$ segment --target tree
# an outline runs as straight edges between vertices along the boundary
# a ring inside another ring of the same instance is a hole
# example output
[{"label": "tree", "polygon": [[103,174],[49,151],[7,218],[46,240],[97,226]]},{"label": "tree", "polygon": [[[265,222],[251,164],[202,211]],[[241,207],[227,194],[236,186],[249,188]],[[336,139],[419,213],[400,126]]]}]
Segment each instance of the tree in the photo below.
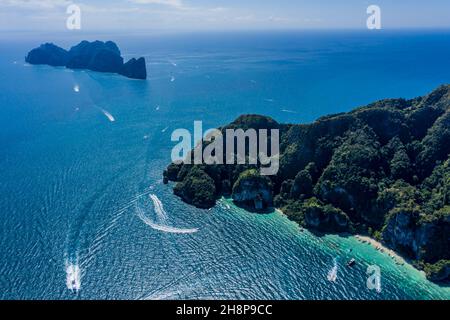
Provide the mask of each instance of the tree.
[{"label": "tree", "polygon": [[410,159],[404,148],[401,148],[397,150],[398,151],[394,154],[393,158],[390,163],[390,169],[392,177],[396,180],[398,179],[402,179],[406,181],[410,181],[411,179],[411,171],[412,173],[411,163]]}]

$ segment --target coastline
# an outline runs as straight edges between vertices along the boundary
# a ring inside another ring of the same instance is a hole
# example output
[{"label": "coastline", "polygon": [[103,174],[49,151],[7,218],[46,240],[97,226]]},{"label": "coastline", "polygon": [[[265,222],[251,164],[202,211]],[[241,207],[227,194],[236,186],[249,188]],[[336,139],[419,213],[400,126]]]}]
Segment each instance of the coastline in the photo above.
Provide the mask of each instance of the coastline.
[{"label": "coastline", "polygon": [[[337,234],[329,234],[323,234],[324,239],[319,242],[327,246],[331,249],[340,249],[344,262],[348,258],[355,258],[358,264],[374,264],[382,266],[384,271],[388,273],[397,275],[401,274],[401,278],[407,278],[417,284],[421,284],[423,290],[429,286],[441,293],[440,299],[448,299],[450,292],[448,287],[432,281],[427,278],[425,272],[415,266],[411,259],[404,257],[380,242],[366,235],[345,233]],[[295,226],[297,235],[306,234],[308,238],[310,235],[320,240],[322,236],[319,236],[290,219],[280,208],[273,208],[273,213],[282,217],[291,222]],[[222,196],[225,201],[230,200]],[[422,299],[429,299],[425,295]]]},{"label": "coastline", "polygon": [[[231,195],[237,205],[250,211],[263,214],[281,207],[288,217],[318,235],[337,234],[346,237],[358,232],[364,234],[352,239],[368,243],[375,250],[385,254],[397,265],[405,265],[407,261],[418,270],[425,270],[427,278],[435,282],[449,280],[447,241],[449,211],[445,201],[434,203],[445,195],[450,165],[447,147],[443,144],[431,142],[445,140],[446,119],[450,116],[450,85],[441,85],[427,95],[413,99],[385,99],[342,113],[322,116],[310,124],[293,124],[279,123],[270,116],[254,114],[243,114],[230,123],[217,129],[223,135],[230,128],[243,130],[263,128],[281,130],[281,147],[277,154],[279,171],[275,172],[273,177],[266,177],[260,166],[223,166],[220,161],[209,167],[182,162],[169,164],[163,172],[164,183],[175,182],[174,193],[187,203],[199,208],[211,208],[220,196]],[[414,242],[419,236],[421,243],[420,247]],[[411,180],[413,176],[417,176],[416,183]],[[382,241],[386,246],[367,235]],[[224,146],[223,138],[219,145]]]},{"label": "coastline", "polygon": [[[412,264],[410,260],[400,255],[400,254],[389,248],[380,242],[368,236],[357,234],[351,234],[350,237],[352,237],[360,243],[370,245],[380,253],[389,256],[393,260],[395,264],[399,266],[403,266],[407,265],[410,266],[425,276],[423,270],[418,269]],[[288,218],[287,216],[281,209],[275,208],[274,211],[279,213]],[[296,223],[298,225],[300,233],[308,229],[301,226]]]},{"label": "coastline", "polygon": [[368,236],[360,235],[358,234],[353,236],[357,241],[361,243],[370,245],[374,248],[381,253],[389,256],[396,264],[400,266],[404,266],[405,264],[409,264],[417,270],[421,272],[423,272],[422,271],[416,268],[411,264],[409,260],[403,257],[399,254],[393,250],[387,247],[380,242]]}]

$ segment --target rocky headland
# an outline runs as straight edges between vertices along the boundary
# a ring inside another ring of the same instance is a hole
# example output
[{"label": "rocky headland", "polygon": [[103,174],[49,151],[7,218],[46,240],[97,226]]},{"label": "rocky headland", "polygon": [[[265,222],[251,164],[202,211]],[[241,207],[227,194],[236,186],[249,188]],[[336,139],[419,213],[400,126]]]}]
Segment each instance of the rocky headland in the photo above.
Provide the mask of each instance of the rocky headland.
[{"label": "rocky headland", "polygon": [[174,192],[186,202],[201,208],[212,208],[221,196],[230,196],[238,205],[257,212],[264,212],[271,207],[279,208],[292,220],[309,229],[327,233],[350,233],[367,235],[412,261],[417,268],[424,270],[431,281],[450,281],[450,85],[444,85],[425,96],[409,100],[403,99],[389,99],[376,102],[347,113],[325,116],[310,124],[280,124],[271,118],[257,115],[244,115],[220,129],[224,132],[227,128],[280,129],[280,169],[275,176],[260,176],[258,165],[208,165],[170,164],[164,173],[164,182],[175,181]]}]

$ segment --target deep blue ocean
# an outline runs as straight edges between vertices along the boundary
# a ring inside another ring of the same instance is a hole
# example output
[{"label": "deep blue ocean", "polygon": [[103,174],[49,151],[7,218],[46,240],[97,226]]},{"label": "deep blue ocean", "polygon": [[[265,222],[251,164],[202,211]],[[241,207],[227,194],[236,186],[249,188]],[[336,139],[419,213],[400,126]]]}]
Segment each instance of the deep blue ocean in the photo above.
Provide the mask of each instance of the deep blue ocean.
[{"label": "deep blue ocean", "polygon": [[[278,212],[268,215],[256,215],[236,208],[226,199],[209,212],[185,205],[172,194],[172,186],[162,185],[162,172],[171,159],[171,132],[179,127],[193,130],[193,120],[202,120],[205,127],[215,127],[228,123],[245,112],[268,115],[281,122],[306,123],[326,114],[344,112],[379,99],[398,97],[410,98],[428,93],[441,84],[450,82],[450,31],[411,31],[392,32],[325,32],[231,33],[167,35],[44,35],[0,35],[0,299],[375,299],[450,299],[450,288],[434,285],[409,265],[399,266],[389,257],[351,238],[328,236],[320,238],[304,232]],[[148,81],[135,81],[116,75],[24,64],[24,57],[30,49],[50,40],[67,48],[85,38],[116,41],[126,58],[146,56],[149,77]],[[374,264],[381,268],[382,292],[367,289],[366,266]],[[336,262],[337,282],[328,282],[327,277]],[[358,262],[354,269],[346,268],[346,262],[354,256]],[[157,228],[151,222],[164,220],[164,225]]]}]

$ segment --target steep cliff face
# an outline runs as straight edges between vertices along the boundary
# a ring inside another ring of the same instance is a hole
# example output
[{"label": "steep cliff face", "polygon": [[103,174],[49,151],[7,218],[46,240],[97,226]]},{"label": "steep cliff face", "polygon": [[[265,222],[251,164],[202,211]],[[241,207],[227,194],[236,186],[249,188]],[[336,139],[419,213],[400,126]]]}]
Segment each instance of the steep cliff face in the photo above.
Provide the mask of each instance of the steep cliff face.
[{"label": "steep cliff face", "polygon": [[[310,229],[322,232],[344,232],[349,231],[351,227],[351,223],[347,215],[341,210],[336,208],[331,205],[325,205],[315,198],[311,198],[306,201],[302,202],[300,207],[297,212],[300,214],[300,221],[296,221]],[[293,220],[297,220],[295,216],[292,216]]]},{"label": "steep cliff face", "polygon": [[252,169],[254,170],[248,170],[240,174],[240,175],[232,190],[232,198],[235,203],[244,207],[251,209],[251,210],[262,211],[273,206],[273,202],[272,187],[270,179],[260,176],[258,170]]},{"label": "steep cliff face", "polygon": [[410,208],[395,209],[391,214],[391,217],[388,218],[386,226],[383,231],[383,239],[391,248],[417,258],[418,252],[418,244],[416,240],[417,223],[420,213],[417,209]]},{"label": "steep cliff face", "polygon": [[121,67],[120,74],[125,76],[129,78],[138,79],[146,79],[147,77],[145,58],[140,58],[136,60],[137,59],[133,58],[130,60]]},{"label": "steep cliff face", "polygon": [[66,67],[73,69],[87,69],[95,71],[104,72],[118,73],[123,65],[123,59],[116,44],[112,42],[108,42],[94,41],[95,42],[82,41],[81,43],[73,47],[69,51],[69,60]]},{"label": "steep cliff face", "polygon": [[[254,209],[273,205],[283,210],[289,218],[308,228],[326,232],[341,232],[345,231],[366,233],[384,242],[390,247],[408,256],[428,272],[430,278],[447,280],[448,261],[450,257],[450,136],[450,85],[440,87],[428,95],[410,100],[400,99],[383,100],[347,113],[322,117],[312,124],[300,125],[287,125],[279,124],[271,118],[253,115],[245,115],[221,129],[275,128],[280,130],[280,169],[277,175],[263,178],[268,182],[262,182],[256,173],[260,165],[202,166],[203,172],[210,178],[217,198],[229,192],[230,186],[234,186],[231,194],[235,202]],[[190,171],[197,166],[170,165],[165,173],[165,181],[178,181],[177,186],[184,183]],[[214,206],[215,200],[208,202],[208,206]]]},{"label": "steep cliff face", "polygon": [[392,248],[398,251],[403,252],[414,259],[434,263],[438,262],[443,258],[450,259],[450,252],[449,240],[450,234],[450,215],[448,209],[443,209],[448,212],[439,211],[436,216],[430,218],[424,215],[419,208],[411,209],[403,208],[401,209],[395,209],[391,214],[382,233],[384,241]]},{"label": "steep cliff face", "polygon": [[86,69],[99,72],[118,73],[127,77],[135,79],[146,79],[147,76],[145,58],[136,59],[132,59],[125,64],[118,47],[114,42],[110,41],[106,42],[98,41],[91,42],[83,41],[67,51],[52,44],[46,44],[32,50],[28,55],[26,61],[31,64],[46,64],[54,66],[65,66],[71,69]]},{"label": "steep cliff face", "polygon": [[432,265],[428,264],[427,263],[424,267],[427,277],[432,281],[439,282],[448,282],[450,279],[450,260],[442,260],[437,263]]}]

